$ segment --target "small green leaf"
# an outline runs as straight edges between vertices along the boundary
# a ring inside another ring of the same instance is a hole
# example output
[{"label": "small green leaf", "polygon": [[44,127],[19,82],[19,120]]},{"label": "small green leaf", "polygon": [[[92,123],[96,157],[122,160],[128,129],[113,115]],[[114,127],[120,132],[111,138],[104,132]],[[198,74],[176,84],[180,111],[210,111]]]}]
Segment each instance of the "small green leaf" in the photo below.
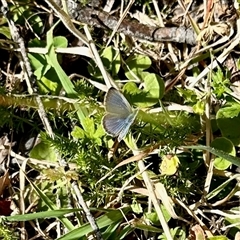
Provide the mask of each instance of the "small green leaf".
[{"label": "small green leaf", "polygon": [[[150,212],[152,213],[148,213],[144,214],[144,218],[148,219],[149,220],[155,225],[160,225],[160,222],[158,216],[156,212]],[[171,216],[168,212],[166,208],[165,208],[163,204],[160,204],[160,207],[166,221],[166,222],[170,221],[171,217]]]},{"label": "small green leaf", "polygon": [[48,52],[46,55],[47,62],[55,71],[58,78],[67,94],[70,98],[77,98],[78,95],[73,84],[69,78],[63,70],[58,61],[56,52],[55,51],[53,34],[53,31],[54,27],[58,24],[55,24],[47,33],[46,37],[47,39],[47,46]]},{"label": "small green leaf", "polygon": [[46,160],[56,162],[57,160],[57,156],[55,150],[48,144],[44,142],[41,142],[35,146],[30,152],[30,154],[29,154],[31,158],[35,158],[41,160]]},{"label": "small green leaf", "polygon": [[207,240],[230,240],[225,236],[214,236],[212,237],[208,237]]},{"label": "small green leaf", "polygon": [[174,175],[176,172],[178,168],[180,162],[179,161],[178,157],[175,155],[164,155],[162,158],[162,162],[160,166],[161,174],[164,175]]},{"label": "small green leaf", "polygon": [[54,47],[58,47],[65,48],[68,46],[68,42],[66,38],[62,36],[57,36],[53,38],[53,43]]},{"label": "small green leaf", "polygon": [[187,103],[196,103],[197,101],[197,97],[196,93],[192,90],[188,89],[183,89],[179,87],[177,89],[180,96],[184,98],[184,102]]},{"label": "small green leaf", "polygon": [[[38,80],[42,79],[47,73],[51,68],[50,66],[46,64],[45,66],[42,65],[35,70],[34,73]],[[35,64],[36,62],[34,63],[34,60],[32,63]]]},{"label": "small green leaf", "polygon": [[141,206],[141,204],[140,204],[135,201],[132,205],[131,203],[131,207],[134,213],[139,214],[143,212],[143,210]]},{"label": "small green leaf", "polygon": [[[48,64],[46,56],[47,55],[32,53],[31,54],[27,54],[34,69],[35,69],[34,73],[38,80],[37,82],[40,89],[41,93],[48,94],[46,93],[51,93],[55,95],[58,95],[61,88],[60,82],[57,74],[55,70]],[[47,44],[43,41],[40,41],[36,39],[35,39],[29,43],[30,48],[31,47],[43,47]],[[54,40],[56,44],[63,45],[61,46],[66,45],[66,39],[63,37],[55,37]]]},{"label": "small green leaf", "polygon": [[[235,156],[236,156],[236,153],[235,148],[231,141],[226,138],[222,137],[219,137],[212,141],[211,146],[212,147],[216,149],[218,149],[230,154],[230,155]],[[214,166],[219,170],[225,170],[232,164],[229,161],[221,157],[216,157],[214,161]]]},{"label": "small green leaf", "polygon": [[151,61],[149,57],[142,55],[132,55],[134,56],[130,56],[126,61],[127,67],[126,66],[124,67],[125,71],[125,73],[126,77],[130,80],[137,80],[136,77],[140,78],[140,79],[142,78],[141,74],[144,70],[148,69],[151,65]]},{"label": "small green leaf", "polygon": [[93,136],[95,132],[95,127],[93,118],[90,118],[86,117],[83,121],[83,125],[85,133],[86,134],[88,138],[93,138]]},{"label": "small green leaf", "polygon": [[4,35],[6,38],[11,39],[11,33],[9,29],[9,27],[3,26],[1,26],[0,29],[0,34]]},{"label": "small green leaf", "polygon": [[149,107],[154,105],[159,102],[159,100],[163,97],[164,91],[164,83],[162,79],[156,74],[145,72],[139,72],[139,76],[140,74],[144,80],[144,88],[143,90],[139,89],[138,88],[136,84],[132,82],[129,82],[124,85],[123,90],[126,94],[126,96],[129,100],[132,103],[137,106],[142,107]]},{"label": "small green leaf", "polygon": [[231,162],[230,162],[225,159],[217,157],[217,158],[214,159],[214,167],[219,170],[226,170],[230,165],[231,167]]},{"label": "small green leaf", "polygon": [[71,133],[72,136],[77,139],[83,139],[85,136],[84,130],[81,128],[77,126],[76,125]]},{"label": "small green leaf", "polygon": [[145,87],[144,89],[147,93],[148,91],[148,97],[151,98],[155,99],[156,102],[158,102],[163,96],[165,88],[164,85],[163,79],[158,75],[153,73],[148,73],[144,79]]},{"label": "small green leaf", "polygon": [[121,65],[121,61],[120,54],[119,50],[115,49],[111,46],[105,48],[101,55],[104,66],[107,68],[108,72],[110,72],[112,76],[116,76],[119,71]]},{"label": "small green leaf", "polygon": [[123,92],[126,93],[126,96],[128,100],[132,103],[134,98],[137,98],[137,95],[141,94],[141,90],[138,89],[137,85],[133,82],[129,82],[125,84],[123,88]]},{"label": "small green leaf", "polygon": [[[50,92],[53,93],[57,94],[57,90],[59,87],[59,83],[55,81],[53,81],[53,79],[50,80],[44,76],[42,76],[40,81],[38,81],[39,87],[41,92],[46,94]],[[53,69],[51,69],[52,71],[50,72],[53,72]]]},{"label": "small green leaf", "polygon": [[150,213],[145,213],[144,215],[144,219],[148,220],[149,221],[153,224],[157,226],[161,224],[160,223],[158,216],[156,212],[148,212]]},{"label": "small green leaf", "polygon": [[[173,229],[170,229],[171,236],[174,238],[172,239],[185,240],[187,239],[186,234],[186,232],[182,229],[179,227],[177,227]],[[157,238],[163,240],[168,240],[168,239],[165,233],[162,234],[162,235]],[[194,240],[200,240],[202,239],[197,239],[197,238]]]},{"label": "small green leaf", "polygon": [[232,103],[230,106],[230,104],[218,110],[216,117],[217,124],[222,134],[222,136],[227,138],[232,141],[232,142],[235,146],[239,146],[240,142],[240,104],[236,103]]},{"label": "small green leaf", "polygon": [[100,124],[99,124],[94,134],[94,138],[100,138],[105,135],[105,132],[103,126]]},{"label": "small green leaf", "polygon": [[222,97],[224,93],[226,93],[230,92],[230,88],[229,90],[230,84],[230,73],[227,69],[226,73],[223,73],[221,68],[218,68],[216,72],[213,71],[212,74],[212,84],[211,84],[213,88],[213,93],[217,96],[215,97],[220,98]]},{"label": "small green leaf", "polygon": [[232,103],[230,101],[230,103],[226,105],[220,109],[219,110],[217,116],[218,117],[227,118],[231,118],[238,117],[240,113],[240,104],[238,103],[234,103],[236,102]]},{"label": "small green leaf", "polygon": [[[111,73],[111,76],[116,77],[120,69],[121,65],[121,58],[119,50],[115,49],[111,46],[109,46],[102,51],[101,56],[102,61],[105,68],[106,68],[107,72]],[[89,63],[88,68],[89,73],[95,78],[100,79],[102,79],[102,75],[99,69],[96,65],[96,64],[92,59]]]},{"label": "small green leaf", "polygon": [[193,107],[194,112],[200,115],[204,115],[203,114],[205,110],[205,102],[201,100],[197,101],[197,102]]}]

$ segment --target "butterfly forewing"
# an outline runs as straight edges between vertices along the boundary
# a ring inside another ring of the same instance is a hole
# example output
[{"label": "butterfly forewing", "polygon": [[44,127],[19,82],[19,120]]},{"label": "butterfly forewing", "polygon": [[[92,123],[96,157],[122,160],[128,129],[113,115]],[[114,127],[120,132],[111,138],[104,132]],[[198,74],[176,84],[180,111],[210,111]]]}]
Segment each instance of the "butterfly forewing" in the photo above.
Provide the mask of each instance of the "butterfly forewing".
[{"label": "butterfly forewing", "polygon": [[106,111],[109,113],[119,115],[123,117],[127,117],[128,116],[133,112],[131,106],[123,95],[122,93],[121,93],[117,90],[111,87],[106,95],[105,100]]}]

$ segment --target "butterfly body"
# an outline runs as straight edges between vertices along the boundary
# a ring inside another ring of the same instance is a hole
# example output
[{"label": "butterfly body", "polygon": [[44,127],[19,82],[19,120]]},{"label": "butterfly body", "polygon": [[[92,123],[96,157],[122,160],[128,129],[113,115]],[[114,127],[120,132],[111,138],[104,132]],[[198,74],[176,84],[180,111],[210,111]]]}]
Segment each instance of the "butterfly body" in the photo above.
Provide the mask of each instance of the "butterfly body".
[{"label": "butterfly body", "polygon": [[105,98],[106,115],[103,118],[103,126],[106,132],[110,135],[114,137],[118,137],[118,142],[120,142],[125,137],[128,132],[130,127],[134,121],[137,115],[138,111],[139,110],[133,110],[130,105],[126,98],[119,91],[114,88],[110,88]]}]

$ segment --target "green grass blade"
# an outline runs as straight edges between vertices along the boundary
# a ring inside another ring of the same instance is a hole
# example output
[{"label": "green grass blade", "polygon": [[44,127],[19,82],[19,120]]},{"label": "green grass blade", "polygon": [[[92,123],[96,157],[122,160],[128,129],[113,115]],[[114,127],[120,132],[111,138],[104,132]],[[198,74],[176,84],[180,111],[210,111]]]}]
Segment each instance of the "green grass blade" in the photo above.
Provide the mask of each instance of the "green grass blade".
[{"label": "green grass blade", "polygon": [[[46,56],[49,65],[50,65],[54,68],[62,85],[68,96],[68,97],[73,98],[77,98],[78,100],[78,93],[74,90],[74,86],[70,79],[69,78],[63,70],[58,61],[56,51],[55,53],[53,42],[53,31],[54,27],[58,24],[55,24],[47,33],[47,43],[48,53]],[[86,108],[82,107],[81,108],[78,104],[74,104],[75,109],[77,110],[77,114],[81,124],[87,115],[87,111]]]},{"label": "green grass blade", "polygon": [[182,146],[183,148],[192,149],[201,150],[210,152],[215,155],[223,158],[229,161],[233,164],[239,167],[240,167],[240,158],[232,156],[228,154],[221,150],[216,149],[214,148],[201,145],[196,145],[198,146]]},{"label": "green grass blade", "polygon": [[53,210],[41,212],[26,214],[22,215],[18,215],[6,217],[3,219],[6,219],[8,221],[28,221],[37,219],[48,218],[58,218],[63,216],[66,214],[79,211],[82,209],[61,209],[59,210]]},{"label": "green grass blade", "polygon": [[[131,208],[126,208],[124,209],[111,211],[100,217],[96,220],[97,226],[98,224],[99,229],[106,227],[115,223],[115,224],[119,224],[119,222],[122,218],[123,220],[123,213],[126,214],[130,209]],[[73,230],[70,232],[59,238],[57,239],[60,240],[75,240],[87,235],[93,231],[89,223],[87,223],[78,228]]]}]

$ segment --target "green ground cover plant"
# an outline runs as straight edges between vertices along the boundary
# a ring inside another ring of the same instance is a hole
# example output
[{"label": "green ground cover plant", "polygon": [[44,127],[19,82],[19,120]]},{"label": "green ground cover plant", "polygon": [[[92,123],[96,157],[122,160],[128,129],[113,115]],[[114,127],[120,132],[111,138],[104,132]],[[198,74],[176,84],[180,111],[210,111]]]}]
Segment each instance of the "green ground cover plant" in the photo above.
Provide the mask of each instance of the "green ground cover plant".
[{"label": "green ground cover plant", "polygon": [[[229,16],[225,12],[219,17],[218,4],[211,1],[199,3],[185,1],[172,1],[168,4],[163,1],[112,1],[112,13],[105,4],[91,1],[71,3],[67,1],[34,1],[21,0],[10,2],[2,1],[2,13],[0,25],[1,78],[0,83],[1,170],[0,183],[0,235],[2,239],[167,239],[219,239],[239,239],[240,218],[239,197],[240,96],[238,75],[239,67],[239,1],[229,3],[226,9],[232,11],[232,26],[226,23]],[[193,30],[195,44],[174,39],[173,32],[177,24]],[[139,30],[151,30],[156,23],[155,34],[165,26],[163,34],[169,34],[160,41],[152,41]],[[109,22],[117,18],[118,26],[114,21],[112,30],[105,19],[105,13]],[[206,9],[199,19],[194,12],[202,8]],[[78,6],[78,15],[75,11],[71,6]],[[89,13],[87,24],[83,15]],[[140,20],[144,22],[144,26],[139,24]],[[181,9],[181,14],[174,12]]]}]

